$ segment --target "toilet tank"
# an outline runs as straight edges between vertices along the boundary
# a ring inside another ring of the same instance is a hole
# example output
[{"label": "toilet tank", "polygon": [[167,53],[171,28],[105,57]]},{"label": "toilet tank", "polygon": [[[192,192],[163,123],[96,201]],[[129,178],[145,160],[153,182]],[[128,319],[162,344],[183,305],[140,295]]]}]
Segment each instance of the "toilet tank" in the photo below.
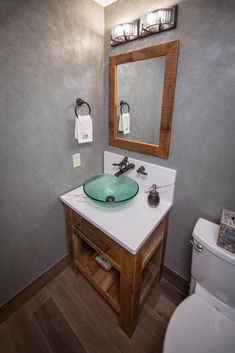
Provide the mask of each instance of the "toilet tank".
[{"label": "toilet tank", "polygon": [[194,242],[192,257],[192,263],[191,272],[192,278],[216,297],[231,307],[235,308],[235,254],[231,253],[217,245],[219,230],[219,225],[213,223],[203,219],[199,219],[196,224],[193,231],[193,244]]}]

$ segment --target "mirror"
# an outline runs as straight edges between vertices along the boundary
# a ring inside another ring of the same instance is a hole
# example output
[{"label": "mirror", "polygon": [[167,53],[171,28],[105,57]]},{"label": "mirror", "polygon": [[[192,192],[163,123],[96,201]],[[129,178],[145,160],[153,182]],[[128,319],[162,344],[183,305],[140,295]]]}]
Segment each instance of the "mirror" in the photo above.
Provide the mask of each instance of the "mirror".
[{"label": "mirror", "polygon": [[[165,57],[163,56],[158,58],[148,59],[147,66],[145,61],[138,61],[130,63],[121,64],[117,66],[117,75],[118,97],[117,102],[123,100],[129,104],[130,110],[130,133],[126,134],[120,133],[117,125],[118,138],[131,139],[131,140],[140,141],[152,144],[159,144],[161,113],[161,108],[163,88],[164,79]],[[120,109],[117,113],[117,124],[119,126],[120,114]]]},{"label": "mirror", "polygon": [[[177,65],[179,44],[179,40],[152,46],[109,57],[109,144],[131,150],[155,155],[160,157],[167,158],[169,153],[171,126],[174,98]],[[119,103],[123,101],[123,105]]]}]

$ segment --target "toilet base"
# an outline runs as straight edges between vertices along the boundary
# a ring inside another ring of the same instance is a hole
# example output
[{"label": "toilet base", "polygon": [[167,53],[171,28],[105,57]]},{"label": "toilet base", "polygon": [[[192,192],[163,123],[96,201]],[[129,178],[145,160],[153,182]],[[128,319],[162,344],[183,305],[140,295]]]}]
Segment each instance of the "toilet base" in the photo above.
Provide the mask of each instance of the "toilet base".
[{"label": "toilet base", "polygon": [[[195,293],[184,300],[176,309],[169,323],[164,342],[163,353],[196,353],[200,352],[207,353],[233,353],[235,345],[235,323],[233,315],[234,311],[232,308],[228,308],[224,303],[219,303],[218,299],[214,297],[197,283]],[[232,312],[230,318],[224,315],[228,309]]]}]

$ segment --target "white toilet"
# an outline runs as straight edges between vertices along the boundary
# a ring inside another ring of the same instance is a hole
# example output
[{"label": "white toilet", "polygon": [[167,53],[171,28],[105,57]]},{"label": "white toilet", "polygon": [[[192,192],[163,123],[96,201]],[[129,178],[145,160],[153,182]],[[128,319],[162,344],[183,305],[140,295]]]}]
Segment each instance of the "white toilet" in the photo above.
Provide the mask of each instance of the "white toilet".
[{"label": "white toilet", "polygon": [[172,316],[168,326],[164,342],[163,353],[235,353],[235,254],[229,252],[217,246],[217,242],[219,230],[219,226],[203,219],[199,219],[194,228],[193,233],[193,247],[191,276],[191,295],[184,300],[177,308]]}]

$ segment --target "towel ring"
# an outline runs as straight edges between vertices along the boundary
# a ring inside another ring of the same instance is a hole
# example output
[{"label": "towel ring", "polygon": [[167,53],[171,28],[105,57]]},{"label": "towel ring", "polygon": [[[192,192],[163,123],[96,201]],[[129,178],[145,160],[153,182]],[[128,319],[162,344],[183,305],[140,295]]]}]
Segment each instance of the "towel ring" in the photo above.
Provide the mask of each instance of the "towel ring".
[{"label": "towel ring", "polygon": [[86,104],[89,110],[89,115],[91,115],[91,108],[89,104],[82,99],[80,98],[79,97],[76,101],[75,108],[75,113],[76,117],[78,117],[77,110],[77,108],[82,106],[82,105]]},{"label": "towel ring", "polygon": [[120,113],[123,114],[124,110],[124,106],[127,105],[128,109],[128,113],[130,113],[130,107],[128,103],[122,100],[120,102]]}]

